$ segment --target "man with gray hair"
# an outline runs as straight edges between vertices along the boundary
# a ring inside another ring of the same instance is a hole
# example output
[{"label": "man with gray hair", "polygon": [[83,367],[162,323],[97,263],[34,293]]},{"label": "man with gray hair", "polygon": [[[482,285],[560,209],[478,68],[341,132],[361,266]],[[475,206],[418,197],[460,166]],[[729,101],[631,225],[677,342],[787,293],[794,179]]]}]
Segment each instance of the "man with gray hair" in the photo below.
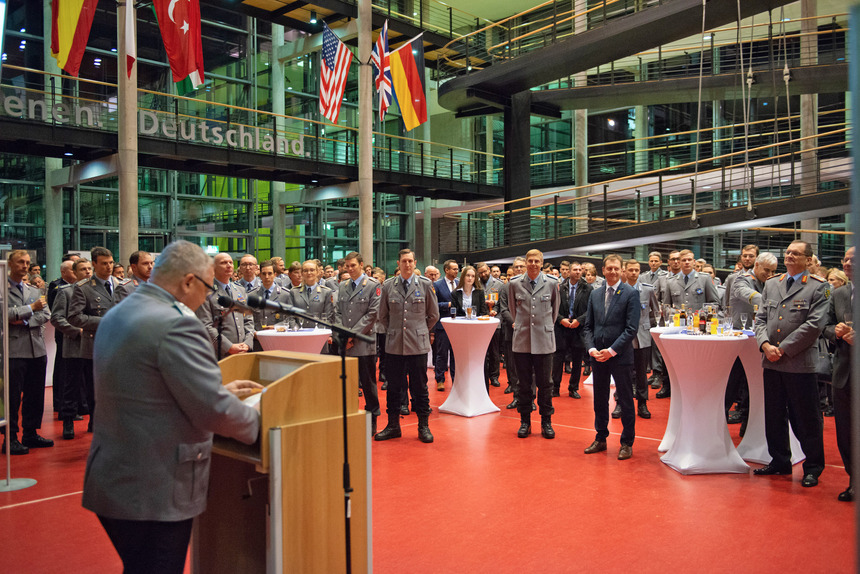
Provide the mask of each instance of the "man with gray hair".
[{"label": "man with gray hair", "polygon": [[251,445],[259,438],[260,420],[258,412],[239,400],[263,388],[260,384],[248,380],[234,381],[222,386],[220,371],[206,330],[194,313],[213,289],[213,262],[200,247],[183,240],[169,244],[157,259],[150,279],[103,317],[94,341],[94,376],[99,415],[86,466],[83,506],[97,515],[128,571],[179,573],[183,572],[193,519],[205,510],[213,432]]}]

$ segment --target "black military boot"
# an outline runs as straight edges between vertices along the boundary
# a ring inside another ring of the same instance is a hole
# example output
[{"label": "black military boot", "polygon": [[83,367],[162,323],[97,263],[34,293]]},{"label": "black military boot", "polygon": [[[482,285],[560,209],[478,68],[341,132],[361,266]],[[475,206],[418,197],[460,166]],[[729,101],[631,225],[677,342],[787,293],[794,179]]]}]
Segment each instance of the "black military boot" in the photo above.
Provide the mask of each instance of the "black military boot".
[{"label": "black military boot", "polygon": [[395,438],[399,438],[402,436],[400,427],[399,416],[395,415],[394,417],[390,417],[387,426],[373,437],[375,441],[382,441]]},{"label": "black military boot", "polygon": [[555,438],[555,433],[552,427],[551,422],[551,415],[543,415],[541,418],[541,434],[544,438],[549,439]]},{"label": "black military boot", "polygon": [[530,434],[530,414],[525,414],[521,413],[521,425],[519,429],[517,434],[518,438],[527,438]]},{"label": "black military boot", "polygon": [[434,441],[434,437],[430,431],[428,423],[428,415],[418,415],[418,437],[421,442],[426,443],[431,443]]}]

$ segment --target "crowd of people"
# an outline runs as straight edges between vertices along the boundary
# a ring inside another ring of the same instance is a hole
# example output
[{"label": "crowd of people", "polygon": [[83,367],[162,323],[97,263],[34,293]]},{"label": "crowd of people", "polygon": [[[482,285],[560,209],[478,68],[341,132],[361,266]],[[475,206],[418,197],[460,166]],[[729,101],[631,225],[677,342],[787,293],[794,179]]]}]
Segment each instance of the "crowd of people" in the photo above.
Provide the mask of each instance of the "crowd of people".
[{"label": "crowd of people", "polygon": [[[696,311],[708,307],[731,316],[734,329],[752,329],[762,352],[767,442],[773,460],[756,475],[790,474],[789,421],[805,453],[803,486],[814,486],[824,468],[822,415],[835,415],[839,450],[850,473],[848,355],[853,338],[849,299],[853,296],[853,248],[846,252],[841,269],[822,269],[809,244],[795,240],[782,255],[786,273],[775,274],[779,259],[753,245],[743,246],[734,271],[721,281],[712,265],[685,249],[668,253],[666,265],[660,252],[649,253],[647,262],[607,255],[598,270],[593,263],[563,260],[556,268],[533,249],[506,267],[484,263],[461,265],[453,259],[421,270],[411,249],[401,250],[392,277],[354,251],[330,266],[314,259],[288,264],[279,256],[260,262],[250,253],[235,262],[229,253],[216,254],[211,282],[195,275],[208,294],[194,310],[217,357],[263,350],[254,334],[282,323],[293,328],[312,328],[316,321],[340,324],[377,339],[375,345],[356,339],[330,340],[322,352],[337,353],[341,344],[359,361],[359,392],[371,417],[376,442],[401,437],[400,418],[414,412],[418,418],[418,439],[430,444],[428,370],[432,368],[436,392],[445,392],[457,380],[454,354],[440,318],[466,315],[467,310],[501,319],[486,351],[485,386],[500,386],[501,369],[505,368],[510,409],[520,412],[519,438],[530,436],[532,411],[539,411],[541,436],[552,440],[553,399],[561,397],[562,383],[567,376],[566,396],[578,400],[582,376],[593,375],[595,437],[584,453],[607,451],[608,418],[622,419],[618,460],[631,458],[637,417],[651,419],[648,403],[651,389],[658,399],[671,397],[672,383],[649,330],[666,316],[666,307]],[[154,256],[141,250],[132,254],[126,267],[117,263],[109,249],[95,247],[89,260],[72,255],[63,258],[60,277],[47,286],[25,250],[9,254],[10,330],[10,431],[12,454],[26,454],[30,448],[52,447],[54,442],[39,435],[43,412],[46,360],[43,327],[49,320],[55,327],[57,351],[53,376],[54,409],[63,423],[63,439],[74,439],[77,423],[86,420],[88,433],[93,431],[97,395],[94,391],[94,345],[102,317],[151,278]],[[743,436],[749,409],[749,394],[744,369],[737,359],[727,385],[725,408],[728,423],[740,423]],[[311,319],[297,317],[271,307],[248,312],[240,306],[224,306],[224,298],[243,304],[252,294],[303,310]],[[382,414],[378,386],[386,393],[386,426],[377,433],[377,418]],[[615,382],[614,409],[610,410],[610,380]],[[839,499],[852,500],[853,485]]]}]

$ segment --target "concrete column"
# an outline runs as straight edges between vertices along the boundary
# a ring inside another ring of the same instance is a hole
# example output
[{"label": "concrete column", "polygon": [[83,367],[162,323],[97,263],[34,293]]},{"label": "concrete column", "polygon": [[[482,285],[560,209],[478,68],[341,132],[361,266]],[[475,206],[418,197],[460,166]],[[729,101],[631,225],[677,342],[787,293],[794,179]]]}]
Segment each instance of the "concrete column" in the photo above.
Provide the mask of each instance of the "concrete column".
[{"label": "concrete column", "polygon": [[[55,189],[50,186],[50,173],[62,168],[62,160],[57,158],[51,158],[45,157],[45,182],[43,196],[45,220],[46,261],[37,263],[46,265],[44,277],[48,282],[59,276],[61,258],[64,251],[63,244],[63,205],[61,188]],[[50,43],[44,42],[44,68],[45,72],[56,74],[61,73],[55,59],[51,56]],[[43,24],[45,30],[51,30],[51,0],[43,0]],[[45,91],[50,93],[51,89],[50,79],[45,76]],[[61,83],[58,78],[55,82],[57,94],[61,94]]]},{"label": "concrete column", "polygon": [[635,151],[634,158],[634,169],[636,173],[647,171],[649,166],[648,157],[648,152],[644,150],[648,147],[648,143],[645,139],[648,135],[648,107],[643,105],[635,105],[634,147]]},{"label": "concrete column", "polygon": [[129,0],[117,4],[118,54],[117,58],[118,104],[118,154],[119,176],[119,253],[114,255],[117,261],[127,262],[130,254],[138,249],[138,153],[137,130],[137,62],[134,66],[130,78],[126,71],[125,24],[126,10],[134,10],[133,3]]},{"label": "concrete column", "polygon": [[433,252],[432,237],[432,209],[434,200],[428,197],[423,197],[423,224],[422,228],[423,236],[423,250],[422,259],[424,262],[424,266],[431,264]]},{"label": "concrete column", "polygon": [[[801,0],[801,16],[803,20],[801,26],[801,66],[813,65],[817,64],[817,22],[813,20],[806,20],[817,15],[817,0]],[[811,150],[818,145],[817,137],[801,141],[801,172],[800,176],[801,194],[814,193],[817,189],[817,152]],[[817,131],[817,94],[801,94],[800,99],[800,130],[801,138],[815,135]],[[802,233],[800,239],[813,245],[813,250],[818,254],[818,234]],[[801,228],[808,229],[818,229],[818,219],[803,219],[801,223]]]},{"label": "concrete column", "polygon": [[[284,26],[272,23],[272,56],[270,64],[271,71],[272,99],[272,111],[276,114],[285,114],[285,99],[286,95],[284,65],[277,56],[284,44]],[[285,182],[271,181],[270,198],[272,214],[271,237],[271,256],[285,257],[285,227],[286,223],[285,208],[282,200],[285,190]],[[285,126],[284,118],[276,117],[274,123],[275,129],[279,132],[283,130]]]},{"label": "concrete column", "polygon": [[485,137],[485,149],[487,154],[486,167],[486,183],[492,185],[494,176],[494,161],[492,155],[494,150],[493,129],[493,115],[488,115],[484,117],[486,122]]},{"label": "concrete column", "polygon": [[[513,94],[510,107],[505,109],[504,127],[505,131],[505,175],[504,179],[505,201],[509,202],[516,199],[529,198],[530,192],[530,91]],[[508,243],[515,245],[527,243],[530,239],[529,213],[525,211],[509,214],[505,221],[505,227]],[[519,201],[508,205],[509,209],[520,209],[529,205],[528,201]]]},{"label": "concrete column", "polygon": [[372,101],[372,67],[369,63],[372,45],[371,0],[358,0],[358,38],[360,66],[359,71],[359,142],[358,161],[359,183],[359,252],[363,255],[365,262],[373,264],[373,236],[372,129],[373,116]]}]

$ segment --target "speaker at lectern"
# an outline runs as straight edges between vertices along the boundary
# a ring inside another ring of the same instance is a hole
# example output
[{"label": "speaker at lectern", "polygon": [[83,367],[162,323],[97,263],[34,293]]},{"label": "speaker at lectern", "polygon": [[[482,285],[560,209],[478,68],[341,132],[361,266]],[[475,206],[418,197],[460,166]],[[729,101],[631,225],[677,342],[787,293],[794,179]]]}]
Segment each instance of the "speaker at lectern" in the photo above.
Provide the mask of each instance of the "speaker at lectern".
[{"label": "speaker at lectern", "polygon": [[[224,383],[239,379],[255,380],[266,387],[260,396],[261,438],[254,446],[217,436],[213,444],[207,509],[194,523],[192,571],[203,574],[248,572],[273,574],[347,572],[346,563],[343,476],[343,419],[339,356],[270,351],[229,356],[220,362]],[[352,572],[370,572],[371,544],[370,416],[358,407],[358,364],[355,358],[347,358],[347,435],[352,488],[350,530]]]}]

